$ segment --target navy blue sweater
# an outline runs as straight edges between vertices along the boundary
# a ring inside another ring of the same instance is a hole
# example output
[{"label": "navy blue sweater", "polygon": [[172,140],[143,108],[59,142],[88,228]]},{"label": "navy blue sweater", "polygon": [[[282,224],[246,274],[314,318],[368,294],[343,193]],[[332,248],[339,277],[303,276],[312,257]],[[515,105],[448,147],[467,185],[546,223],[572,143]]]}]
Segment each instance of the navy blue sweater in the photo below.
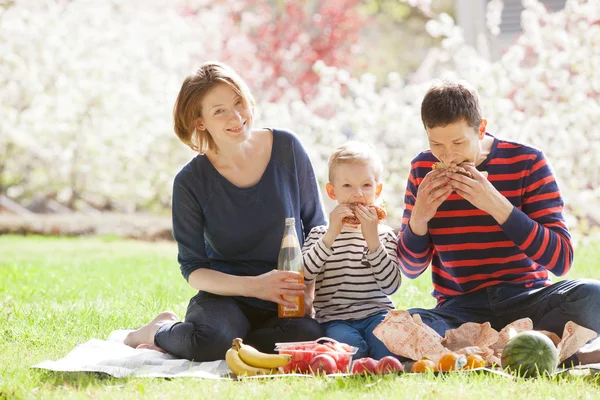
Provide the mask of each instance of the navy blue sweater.
[{"label": "navy blue sweater", "polygon": [[[256,276],[277,268],[277,259],[283,233],[285,218],[294,216],[300,245],[313,227],[326,223],[318,186],[311,162],[298,138],[291,132],[273,129],[273,144],[271,158],[261,179],[253,187],[241,188],[236,186],[222,176],[214,167],[205,155],[197,155],[177,175],[174,182],[172,214],[173,218],[173,235],[178,245],[178,260],[182,274],[186,280],[193,271],[200,268],[206,268],[237,276]],[[235,297],[240,301],[259,308],[276,310],[276,304],[255,298]]]}]

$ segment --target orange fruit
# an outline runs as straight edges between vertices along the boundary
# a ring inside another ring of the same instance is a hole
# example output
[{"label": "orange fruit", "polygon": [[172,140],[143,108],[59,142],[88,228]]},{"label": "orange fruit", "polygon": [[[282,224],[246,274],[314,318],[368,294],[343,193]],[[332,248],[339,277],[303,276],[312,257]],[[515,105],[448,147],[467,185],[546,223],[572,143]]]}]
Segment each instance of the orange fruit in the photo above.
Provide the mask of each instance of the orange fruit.
[{"label": "orange fruit", "polygon": [[462,368],[467,363],[467,359],[464,355],[460,355],[454,352],[450,352],[443,355],[438,362],[437,367],[439,371],[447,371],[458,370]]},{"label": "orange fruit", "polygon": [[411,368],[411,372],[416,373],[421,373],[429,371],[436,371],[436,365],[432,360],[426,359],[421,359],[423,360],[416,361]]},{"label": "orange fruit", "polygon": [[486,362],[483,358],[483,357],[477,354],[472,354],[468,355],[466,364],[463,369],[473,369],[478,368],[485,367]]}]

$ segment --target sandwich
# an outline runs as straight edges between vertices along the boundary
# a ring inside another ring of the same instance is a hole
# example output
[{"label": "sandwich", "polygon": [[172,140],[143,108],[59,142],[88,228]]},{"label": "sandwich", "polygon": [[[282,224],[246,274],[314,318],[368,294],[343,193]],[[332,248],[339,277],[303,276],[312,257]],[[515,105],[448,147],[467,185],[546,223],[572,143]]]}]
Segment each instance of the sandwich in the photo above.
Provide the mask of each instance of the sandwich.
[{"label": "sandwich", "polygon": [[[373,205],[365,205],[367,208],[374,207],[377,213],[378,222],[382,221],[387,217],[387,213],[384,206],[372,204]],[[360,221],[355,215],[351,217],[345,217],[342,221],[347,224],[356,225],[360,224]],[[350,203],[349,206],[352,212],[354,213],[356,209],[357,205],[356,203]]]},{"label": "sandwich", "polygon": [[448,170],[465,176],[471,178],[473,178],[471,172],[467,171],[462,165],[468,162],[469,161],[465,161],[459,164],[446,164],[442,162],[437,162],[432,165],[432,169],[443,170]]}]

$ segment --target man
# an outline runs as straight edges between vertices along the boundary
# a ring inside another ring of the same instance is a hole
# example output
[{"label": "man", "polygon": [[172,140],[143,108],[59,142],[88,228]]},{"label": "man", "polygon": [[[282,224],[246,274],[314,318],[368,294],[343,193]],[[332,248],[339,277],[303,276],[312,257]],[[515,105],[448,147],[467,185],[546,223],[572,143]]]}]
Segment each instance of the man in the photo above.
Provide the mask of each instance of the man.
[{"label": "man", "polygon": [[[405,199],[405,209],[398,243],[402,272],[409,278],[417,278],[431,263],[433,292],[438,304],[434,309],[410,309],[411,314],[418,313],[424,322],[442,335],[466,322],[489,323],[497,330],[518,319],[528,317],[533,321],[534,329],[551,331],[561,336],[566,322],[571,321],[600,333],[600,318],[596,310],[600,305],[600,282],[595,280],[567,280],[552,284],[548,273],[563,277],[569,270],[573,259],[571,238],[563,217],[563,201],[552,170],[541,151],[519,143],[501,140],[485,132],[487,122],[482,116],[478,93],[461,82],[445,82],[433,86],[427,93],[422,103],[421,114],[431,148],[421,153],[412,161]],[[587,362],[587,355],[581,354],[578,361]]]}]

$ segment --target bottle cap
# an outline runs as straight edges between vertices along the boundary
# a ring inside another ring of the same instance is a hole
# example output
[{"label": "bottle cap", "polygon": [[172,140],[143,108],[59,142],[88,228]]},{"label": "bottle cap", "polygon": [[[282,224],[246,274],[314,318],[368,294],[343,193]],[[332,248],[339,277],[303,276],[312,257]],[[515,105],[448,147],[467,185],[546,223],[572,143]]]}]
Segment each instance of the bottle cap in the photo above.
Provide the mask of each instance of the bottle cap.
[{"label": "bottle cap", "polygon": [[295,218],[291,217],[292,218],[286,218],[285,221],[285,225],[295,225]]}]

